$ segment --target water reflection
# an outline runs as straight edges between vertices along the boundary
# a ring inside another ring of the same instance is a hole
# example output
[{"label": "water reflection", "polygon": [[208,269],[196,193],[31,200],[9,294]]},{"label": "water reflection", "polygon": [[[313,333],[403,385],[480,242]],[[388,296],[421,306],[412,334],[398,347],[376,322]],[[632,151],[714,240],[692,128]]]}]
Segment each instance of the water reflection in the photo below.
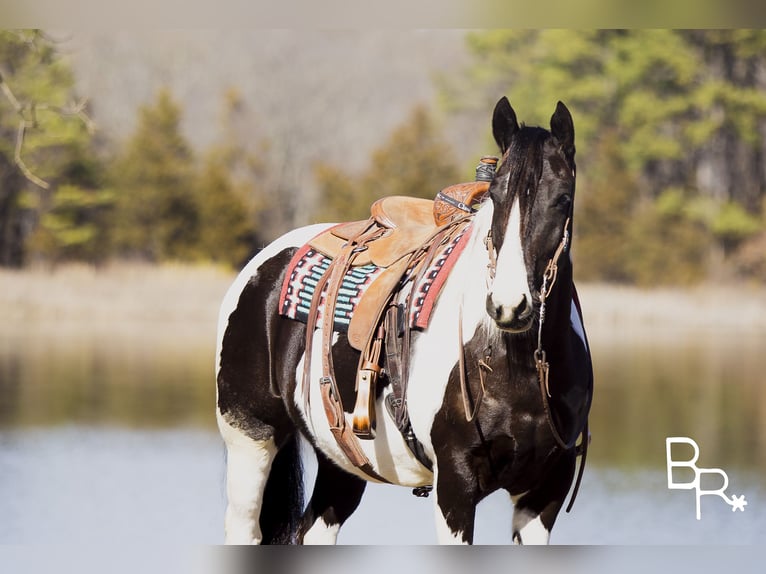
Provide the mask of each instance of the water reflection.
[{"label": "water reflection", "polygon": [[178,333],[127,333],[119,332],[110,334],[76,334],[66,337],[44,333],[18,338],[5,334],[0,337],[0,428],[56,425],[72,423],[99,424],[133,427],[168,427],[187,425],[214,428],[213,339],[198,336],[186,337]]},{"label": "water reflection", "polygon": [[[664,333],[662,337],[641,338],[604,330],[590,333],[595,368],[596,390],[592,409],[590,462],[596,465],[629,468],[663,468],[665,436],[692,436],[702,448],[701,464],[739,468],[766,476],[766,386],[762,380],[766,369],[766,333],[743,335],[710,331]],[[214,429],[213,336],[204,330],[179,329],[162,331],[99,333],[62,337],[60,333],[0,334],[0,428],[60,425],[74,423],[148,428],[186,426]]]},{"label": "water reflection", "polygon": [[[0,332],[0,502],[4,525],[0,532],[0,542],[94,542],[111,540],[179,542],[220,542],[223,511],[223,449],[214,424],[213,339],[207,327],[76,334]],[[766,526],[761,509],[766,501],[766,389],[761,378],[766,370],[766,334],[756,333],[743,337],[721,332],[663,333],[661,337],[638,337],[617,331],[590,332],[597,387],[591,418],[592,444],[586,478],[572,515],[562,515],[552,541],[560,544],[595,543],[635,544],[755,543]],[[431,502],[413,498],[407,489],[371,486],[363,504],[339,538],[344,543],[426,544],[435,542]],[[703,500],[704,521],[695,521],[693,493],[666,490],[664,439],[676,435],[693,437],[701,447],[700,466],[722,467],[729,473],[731,492],[748,496],[748,512],[732,514],[726,504]],[[508,542],[511,507],[503,493],[496,493],[479,506],[476,541],[491,544]],[[185,527],[173,533],[180,516]],[[405,525],[392,531],[393,521]]]},{"label": "water reflection", "polygon": [[[84,545],[88,548],[140,543],[145,545],[216,544],[223,541],[224,491],[224,460],[222,443],[213,430],[173,429],[120,429],[86,426],[65,426],[56,428],[0,430],[0,544]],[[703,521],[696,521],[693,493],[666,490],[663,471],[625,471],[591,467],[572,514],[561,513],[551,539],[554,544],[759,544],[766,529],[766,489],[760,484],[740,481],[737,492],[746,494],[750,505],[746,513],[731,513],[728,506],[713,497],[702,502]],[[340,544],[436,544],[432,499],[415,498],[408,489],[386,485],[370,485],[359,508],[340,532]],[[499,491],[478,505],[475,542],[482,544],[506,544],[510,541],[511,505],[507,495]]]},{"label": "water reflection", "polygon": [[600,334],[592,344],[597,389],[592,409],[591,428],[593,436],[592,461],[597,464],[624,467],[664,467],[664,439],[669,436],[690,436],[701,446],[700,464],[743,469],[766,476],[766,386],[763,381],[766,370],[766,335],[754,333],[744,337],[734,333],[705,331],[692,333],[679,332],[652,340],[624,338],[608,339]]}]

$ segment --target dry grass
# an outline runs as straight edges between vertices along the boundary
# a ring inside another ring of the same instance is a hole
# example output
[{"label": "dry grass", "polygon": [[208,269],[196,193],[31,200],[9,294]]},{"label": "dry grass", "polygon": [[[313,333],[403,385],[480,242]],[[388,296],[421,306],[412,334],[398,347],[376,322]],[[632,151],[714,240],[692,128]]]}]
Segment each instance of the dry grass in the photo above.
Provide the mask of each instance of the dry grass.
[{"label": "dry grass", "polygon": [[588,331],[599,337],[657,337],[703,331],[707,332],[737,330],[746,333],[766,334],[766,288],[751,286],[723,286],[705,285],[688,289],[674,288],[643,289],[596,284],[586,284],[577,286]]},{"label": "dry grass", "polygon": [[[207,337],[215,328],[219,303],[236,273],[211,266],[171,265],[155,266],[121,263],[100,269],[79,265],[68,265],[56,269],[0,270],[0,333],[30,332],[34,333],[63,334],[122,331],[146,332],[149,325],[154,333],[204,333]],[[636,288],[594,284],[578,285],[589,335],[593,337],[630,333],[651,335],[664,331],[707,329],[736,329],[766,333],[766,289],[759,287],[725,287],[705,286],[688,289],[665,289],[643,290]]]},{"label": "dry grass", "polygon": [[139,264],[120,263],[97,269],[83,265],[67,265],[54,269],[0,270],[0,332],[30,332],[71,335],[87,332],[145,330],[148,325],[156,331],[167,332],[171,330],[178,332],[214,329],[220,302],[235,273],[210,266],[204,267],[181,265],[154,266]]}]

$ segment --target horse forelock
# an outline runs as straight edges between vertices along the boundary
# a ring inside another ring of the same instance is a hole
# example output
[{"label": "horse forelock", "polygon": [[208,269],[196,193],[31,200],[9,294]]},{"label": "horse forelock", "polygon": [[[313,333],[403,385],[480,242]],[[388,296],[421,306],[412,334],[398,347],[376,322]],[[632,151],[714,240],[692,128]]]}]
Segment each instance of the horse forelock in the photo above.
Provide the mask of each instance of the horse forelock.
[{"label": "horse forelock", "polygon": [[502,246],[514,202],[518,199],[521,219],[521,236],[529,223],[529,214],[537,193],[538,185],[542,177],[545,143],[552,135],[544,128],[524,126],[515,134],[509,147],[502,159],[502,164],[498,172],[498,184],[491,196],[497,210],[493,226],[493,239],[498,249]]}]

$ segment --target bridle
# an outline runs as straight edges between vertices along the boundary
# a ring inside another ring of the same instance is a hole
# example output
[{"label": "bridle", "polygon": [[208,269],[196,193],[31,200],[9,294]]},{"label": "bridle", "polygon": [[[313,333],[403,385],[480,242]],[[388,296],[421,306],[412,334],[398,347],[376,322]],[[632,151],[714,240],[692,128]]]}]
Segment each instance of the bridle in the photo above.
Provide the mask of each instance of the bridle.
[{"label": "bridle", "polygon": [[[569,225],[571,218],[568,217],[564,224],[561,239],[553,255],[547,264],[543,276],[542,285],[540,291],[540,314],[537,339],[537,347],[533,355],[538,376],[538,380],[541,392],[541,396],[548,423],[554,438],[561,448],[568,450],[576,443],[577,437],[568,443],[563,440],[553,420],[549,403],[550,394],[549,385],[549,378],[550,368],[542,342],[542,334],[546,313],[546,301],[556,281],[558,273],[558,261],[569,245],[570,240]],[[497,256],[492,237],[492,232],[490,228],[484,242],[488,254],[489,262],[487,267],[488,273],[488,284],[492,281],[496,274]]]},{"label": "bridle", "polygon": [[[567,451],[576,446],[576,455],[582,457],[571,498],[566,509],[567,513],[571,510],[582,480],[588,446],[590,439],[587,419],[581,432],[569,442],[565,442],[561,436],[553,419],[549,401],[550,396],[549,383],[550,368],[542,342],[542,330],[546,315],[546,302],[556,282],[558,274],[558,262],[569,246],[570,240],[569,226],[571,219],[571,215],[564,223],[560,241],[553,255],[546,265],[540,291],[540,313],[537,340],[537,349],[533,352],[541,398],[549,428],[558,446]],[[484,358],[488,360],[479,360],[480,391],[474,402],[473,410],[469,406],[467,383],[465,373],[465,361],[462,337],[462,306],[459,313],[460,379],[466,417],[469,422],[475,419],[484,394],[484,372],[492,370],[488,363],[489,356]],[[491,227],[483,243],[488,252],[487,279],[488,284],[492,282],[496,274],[497,254],[493,244]],[[577,446],[577,438],[582,437],[581,444]]]},{"label": "bridle", "polygon": [[544,272],[542,285],[540,291],[540,312],[537,342],[537,347],[533,355],[535,360],[542,400],[548,422],[553,435],[557,443],[566,450],[575,445],[577,435],[570,444],[563,441],[552,418],[548,399],[550,398],[549,381],[550,366],[547,360],[546,353],[542,346],[542,334],[546,313],[546,301],[556,281],[558,272],[558,261],[568,246],[570,238],[569,231],[570,218],[566,219],[564,226],[561,240],[553,256],[549,261]]}]

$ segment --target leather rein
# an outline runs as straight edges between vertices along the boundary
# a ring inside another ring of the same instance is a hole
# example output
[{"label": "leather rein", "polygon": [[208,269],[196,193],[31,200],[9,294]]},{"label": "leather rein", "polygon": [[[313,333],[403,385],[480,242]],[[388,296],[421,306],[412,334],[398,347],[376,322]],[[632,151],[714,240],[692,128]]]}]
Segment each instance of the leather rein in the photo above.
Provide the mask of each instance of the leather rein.
[{"label": "leather rein", "polygon": [[[563,229],[561,241],[545,268],[540,294],[540,313],[537,340],[537,347],[533,355],[537,372],[541,398],[549,428],[558,446],[567,451],[576,446],[578,437],[582,436],[581,444],[577,446],[576,454],[582,458],[573,493],[566,511],[570,512],[580,486],[583,473],[589,440],[589,436],[587,419],[582,431],[569,442],[564,441],[559,432],[553,419],[549,400],[551,396],[549,388],[550,365],[547,360],[546,353],[542,345],[542,332],[546,314],[546,301],[556,281],[558,272],[558,261],[569,245],[570,239],[569,228],[570,218],[566,219]],[[472,422],[478,413],[485,391],[485,372],[492,372],[489,363],[489,355],[478,361],[480,384],[479,394],[473,401],[474,405],[471,409],[465,363],[465,351],[462,332],[462,305],[460,306],[458,321],[459,367],[461,390],[466,420]],[[492,281],[496,274],[497,256],[490,229],[484,242],[489,257],[488,270],[488,283]]]}]

